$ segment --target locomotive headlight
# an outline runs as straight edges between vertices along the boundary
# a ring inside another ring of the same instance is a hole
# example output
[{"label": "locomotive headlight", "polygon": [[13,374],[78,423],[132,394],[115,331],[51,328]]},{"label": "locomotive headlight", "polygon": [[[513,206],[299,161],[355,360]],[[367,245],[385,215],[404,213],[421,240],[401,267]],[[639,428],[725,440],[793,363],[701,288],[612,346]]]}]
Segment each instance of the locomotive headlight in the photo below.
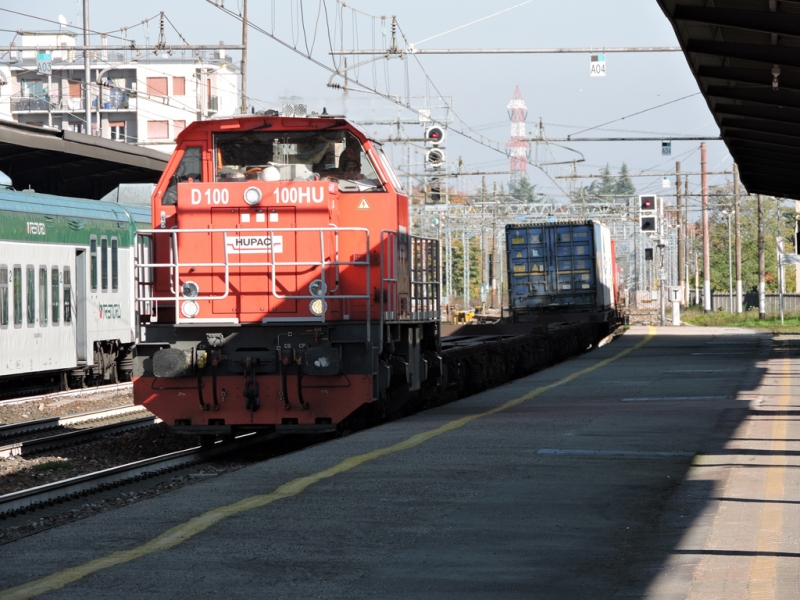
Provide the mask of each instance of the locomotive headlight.
[{"label": "locomotive headlight", "polygon": [[182,284],[181,290],[182,296],[188,298],[194,298],[198,296],[199,292],[199,287],[194,281],[188,281]]},{"label": "locomotive headlight", "polygon": [[181,312],[185,318],[192,318],[196,317],[199,312],[199,307],[198,303],[192,300],[189,300],[182,303],[181,308]]},{"label": "locomotive headlight", "polygon": [[315,296],[323,296],[327,290],[327,285],[320,279],[316,279],[309,284],[309,291],[310,295]]},{"label": "locomotive headlight", "polygon": [[246,189],[243,196],[246,203],[251,206],[257,205],[261,201],[262,197],[261,191],[257,187],[251,186]]},{"label": "locomotive headlight", "polygon": [[327,311],[327,306],[324,300],[320,298],[316,298],[310,302],[309,307],[311,313],[316,316],[321,316]]}]

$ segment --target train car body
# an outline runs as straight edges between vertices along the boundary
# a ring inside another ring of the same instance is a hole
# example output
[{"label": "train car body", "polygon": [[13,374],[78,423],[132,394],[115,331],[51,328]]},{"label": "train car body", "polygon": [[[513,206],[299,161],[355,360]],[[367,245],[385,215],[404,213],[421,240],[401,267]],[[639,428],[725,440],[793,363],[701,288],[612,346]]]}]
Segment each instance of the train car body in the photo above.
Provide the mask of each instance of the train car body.
[{"label": "train car body", "polygon": [[365,404],[402,398],[435,379],[438,367],[439,328],[438,243],[409,235],[408,199],[381,148],[344,119],[324,117],[296,118],[252,116],[193,123],[180,134],[175,152],[152,196],[152,230],[140,233],[137,287],[141,338],[134,373],[134,399],[180,431],[204,435],[229,434],[240,429],[285,428],[308,430],[331,428]]},{"label": "train car body", "polygon": [[513,321],[539,320],[543,321],[562,320],[585,320],[608,323],[611,328],[618,320],[617,304],[616,263],[613,245],[608,228],[601,224],[590,221],[580,222],[542,223],[506,226],[506,233],[510,310]]},{"label": "train car body", "polygon": [[133,296],[131,286],[133,279],[133,242],[137,223],[146,226],[150,221],[149,208],[17,191],[3,187],[0,191],[0,382],[14,390],[14,382],[44,377],[62,386],[80,387],[89,382],[116,381],[130,375],[132,368],[131,350],[135,341]]}]

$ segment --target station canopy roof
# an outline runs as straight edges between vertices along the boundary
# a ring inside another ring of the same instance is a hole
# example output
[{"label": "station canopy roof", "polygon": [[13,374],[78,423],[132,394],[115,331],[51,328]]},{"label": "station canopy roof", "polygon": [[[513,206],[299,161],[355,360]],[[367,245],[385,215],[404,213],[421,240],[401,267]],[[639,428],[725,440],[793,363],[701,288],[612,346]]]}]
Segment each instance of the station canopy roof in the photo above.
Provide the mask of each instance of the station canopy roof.
[{"label": "station canopy roof", "polygon": [[12,179],[14,188],[19,190],[31,188],[40,193],[91,199],[99,199],[124,183],[156,183],[170,158],[168,154],[128,144],[72,132],[19,124],[15,122],[0,120],[0,169]]},{"label": "station canopy roof", "polygon": [[672,24],[690,67],[721,131],[722,137],[739,167],[741,180],[748,192],[800,199],[800,38],[800,0],[657,0]]}]

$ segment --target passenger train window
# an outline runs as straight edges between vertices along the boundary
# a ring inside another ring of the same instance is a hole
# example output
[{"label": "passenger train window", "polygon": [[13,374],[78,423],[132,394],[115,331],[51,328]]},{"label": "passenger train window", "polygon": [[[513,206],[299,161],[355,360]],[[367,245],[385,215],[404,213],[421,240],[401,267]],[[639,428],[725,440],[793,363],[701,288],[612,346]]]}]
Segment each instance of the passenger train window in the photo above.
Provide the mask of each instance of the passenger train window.
[{"label": "passenger train window", "polygon": [[28,327],[34,327],[36,320],[36,310],[35,293],[36,289],[35,270],[32,265],[26,265],[26,285],[27,307],[27,323]]},{"label": "passenger train window", "polygon": [[64,318],[63,320],[65,324],[70,324],[72,320],[71,316],[71,274],[70,267],[64,265],[63,276],[63,296]]},{"label": "passenger train window", "polygon": [[22,287],[23,279],[21,266],[15,265],[13,269],[12,286],[13,284],[13,316],[15,329],[21,327],[22,323],[22,300],[23,292]]},{"label": "passenger train window", "polygon": [[60,274],[57,266],[53,266],[51,269],[51,301],[52,321],[53,325],[57,325],[59,323],[60,311],[60,293],[59,284]]},{"label": "passenger train window", "polygon": [[46,326],[48,322],[48,274],[46,266],[40,266],[39,271],[39,320],[40,326]]},{"label": "passenger train window", "polygon": [[101,237],[101,288],[103,292],[108,291],[108,242],[106,237]]},{"label": "passenger train window", "polygon": [[118,291],[119,283],[118,277],[119,273],[118,250],[118,242],[117,238],[111,238],[111,285],[114,292]]},{"label": "passenger train window", "polygon": [[90,285],[91,291],[97,291],[98,283],[98,277],[97,272],[98,268],[97,255],[97,240],[95,236],[91,236],[90,241]]},{"label": "passenger train window", "polygon": [[196,147],[192,146],[186,148],[180,162],[173,175],[162,199],[162,205],[177,205],[177,184],[181,182],[187,182],[190,178],[194,181],[202,181],[202,176],[201,147]]},{"label": "passenger train window", "polygon": [[8,267],[4,265],[0,267],[0,328],[7,328],[9,321],[9,304],[8,281]]}]

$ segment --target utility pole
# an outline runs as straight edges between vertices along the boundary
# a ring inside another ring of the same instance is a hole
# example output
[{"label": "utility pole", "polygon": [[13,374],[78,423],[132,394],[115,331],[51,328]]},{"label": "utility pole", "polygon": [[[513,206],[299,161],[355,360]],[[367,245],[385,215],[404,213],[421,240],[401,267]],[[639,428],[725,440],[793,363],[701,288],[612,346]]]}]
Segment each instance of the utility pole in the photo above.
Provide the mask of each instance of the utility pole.
[{"label": "utility pole", "polygon": [[243,45],[241,64],[241,114],[247,114],[247,37],[248,30],[247,9],[247,0],[243,0],[242,33],[242,47]]},{"label": "utility pole", "polygon": [[738,165],[734,163],[733,168],[734,172],[733,181],[734,188],[735,232],[735,253],[736,275],[736,313],[740,315],[743,311],[743,297],[741,239],[740,226],[740,196],[738,172]]},{"label": "utility pole", "polygon": [[[90,55],[90,50],[84,50],[83,54],[84,58],[84,91],[85,133],[92,136],[92,119],[90,82],[91,78]],[[83,30],[84,46],[90,46],[89,35],[89,0],[83,0]]]},{"label": "utility pole", "polygon": [[[681,164],[678,160],[676,163],[676,185],[677,207],[677,225],[678,229],[677,242],[677,254],[678,286],[682,289],[684,285],[683,266],[683,260],[684,244],[682,236],[682,228],[683,224],[682,217],[682,192],[681,169]],[[683,293],[681,290],[681,303],[683,303]]]},{"label": "utility pole", "polygon": [[766,319],[765,300],[765,250],[764,227],[764,220],[762,196],[758,193],[757,197],[758,213],[758,274],[759,278],[758,293],[759,319]]},{"label": "utility pole", "polygon": [[709,236],[708,213],[707,166],[707,149],[706,144],[704,141],[701,145],[701,172],[702,214],[703,258],[704,281],[703,285],[704,297],[704,311],[707,315],[712,310],[711,301],[710,276],[710,251]]}]

